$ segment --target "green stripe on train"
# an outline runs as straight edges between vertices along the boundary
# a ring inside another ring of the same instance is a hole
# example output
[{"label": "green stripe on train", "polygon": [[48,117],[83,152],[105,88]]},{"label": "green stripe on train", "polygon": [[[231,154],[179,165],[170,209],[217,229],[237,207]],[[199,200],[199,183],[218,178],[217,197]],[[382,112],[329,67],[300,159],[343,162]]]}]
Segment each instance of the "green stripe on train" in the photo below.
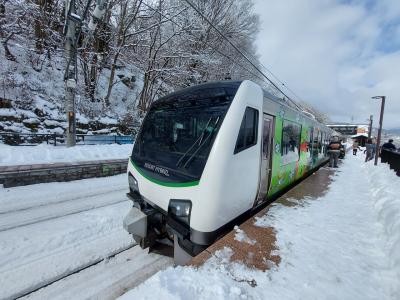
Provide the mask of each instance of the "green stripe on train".
[{"label": "green stripe on train", "polygon": [[196,186],[199,184],[199,181],[195,181],[179,183],[174,183],[161,181],[151,177],[146,174],[133,162],[131,158],[129,160],[132,165],[143,177],[152,182],[156,184],[161,186],[179,188]]}]

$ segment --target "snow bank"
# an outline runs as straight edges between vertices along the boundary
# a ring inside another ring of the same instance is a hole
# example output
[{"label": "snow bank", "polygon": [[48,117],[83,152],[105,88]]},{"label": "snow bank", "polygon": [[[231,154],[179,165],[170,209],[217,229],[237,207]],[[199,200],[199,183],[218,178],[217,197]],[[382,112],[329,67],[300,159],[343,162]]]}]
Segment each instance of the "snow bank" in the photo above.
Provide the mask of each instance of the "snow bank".
[{"label": "snow bank", "polygon": [[113,159],[127,159],[132,151],[132,144],[122,145],[115,144],[107,145],[80,145],[75,147],[69,148],[62,146],[55,147],[47,144],[43,144],[36,146],[12,146],[0,144],[0,166],[13,165],[34,164],[64,162],[72,162],[98,160]]},{"label": "snow bank", "polygon": [[320,199],[298,199],[301,205],[289,207],[278,204],[273,204],[267,215],[257,220],[256,225],[260,226],[273,227],[276,232],[278,252],[282,260],[278,267],[266,261],[272,268],[265,272],[247,268],[241,264],[229,262],[232,251],[228,248],[218,252],[202,266],[197,269],[190,267],[170,268],[157,274],[141,285],[122,296],[123,300],[134,299],[292,299],[400,299],[399,270],[400,242],[400,202],[398,196],[400,192],[400,180],[385,164],[375,168],[371,162],[364,163],[362,155],[356,156],[349,155],[334,176],[328,192]]},{"label": "snow bank", "polygon": [[393,170],[389,170],[389,164],[380,164],[376,167],[372,167],[372,161],[364,167],[367,174],[368,183],[371,187],[371,197],[375,204],[375,208],[378,213],[378,219],[383,224],[386,235],[387,243],[389,250],[389,256],[391,263],[391,267],[397,271],[398,281],[400,287],[400,190],[399,186],[400,182],[400,178],[396,176],[395,172]]}]

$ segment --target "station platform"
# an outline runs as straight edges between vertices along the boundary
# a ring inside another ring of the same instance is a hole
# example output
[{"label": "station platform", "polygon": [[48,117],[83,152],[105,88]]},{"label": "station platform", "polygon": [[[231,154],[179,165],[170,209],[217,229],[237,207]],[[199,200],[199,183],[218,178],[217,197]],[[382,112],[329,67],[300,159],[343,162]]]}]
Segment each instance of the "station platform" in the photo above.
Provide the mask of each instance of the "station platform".
[{"label": "station platform", "polygon": [[[270,268],[272,261],[275,265],[279,265],[281,259],[274,250],[278,249],[275,247],[276,237],[274,227],[260,227],[255,225],[256,219],[266,215],[271,205],[270,204],[254,216],[235,228],[226,235],[190,261],[189,265],[197,267],[202,265],[218,251],[228,247],[234,252],[230,258],[231,262],[239,262],[249,267],[255,268],[264,271]],[[292,207],[301,205],[303,199],[311,200],[324,196],[327,191],[333,175],[335,171],[327,167],[323,167],[298,184],[272,203],[279,203],[286,206]]]}]

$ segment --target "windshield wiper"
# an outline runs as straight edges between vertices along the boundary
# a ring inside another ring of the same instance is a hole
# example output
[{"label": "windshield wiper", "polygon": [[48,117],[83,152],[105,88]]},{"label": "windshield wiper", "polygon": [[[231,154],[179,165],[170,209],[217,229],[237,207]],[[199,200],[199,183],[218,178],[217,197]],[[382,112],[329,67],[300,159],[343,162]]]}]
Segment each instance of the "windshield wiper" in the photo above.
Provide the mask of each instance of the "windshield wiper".
[{"label": "windshield wiper", "polygon": [[180,158],[176,164],[176,167],[178,167],[186,156],[187,156],[190,151],[194,148],[196,144],[200,141],[199,145],[200,145],[204,135],[209,125],[212,120],[213,117],[210,117],[205,127],[201,133],[199,137],[189,148]]},{"label": "windshield wiper", "polygon": [[[193,159],[195,156],[200,150],[203,146],[204,145],[206,144],[207,140],[209,140],[213,134],[216,127],[219,121],[220,117],[218,116],[214,124],[214,125],[210,131],[208,136],[205,139],[203,143],[199,143],[199,145],[195,151],[192,154],[186,162],[183,167],[186,168],[187,168],[189,164]],[[201,142],[203,139],[204,135],[201,136]],[[207,126],[205,129],[206,129],[209,127]],[[203,133],[205,132],[204,130]]]}]

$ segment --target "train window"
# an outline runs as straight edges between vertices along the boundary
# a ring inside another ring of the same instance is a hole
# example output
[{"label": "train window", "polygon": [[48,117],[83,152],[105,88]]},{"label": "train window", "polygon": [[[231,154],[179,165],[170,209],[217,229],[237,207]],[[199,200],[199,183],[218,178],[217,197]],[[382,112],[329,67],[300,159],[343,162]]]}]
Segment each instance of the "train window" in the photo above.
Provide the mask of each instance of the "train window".
[{"label": "train window", "polygon": [[308,130],[309,138],[309,139],[307,143],[307,151],[309,156],[311,157],[312,153],[313,141],[314,131],[313,127],[309,127],[309,132]]},{"label": "train window", "polygon": [[258,123],[258,110],[250,107],[247,107],[244,114],[240,128],[235,148],[234,154],[238,153],[254,145],[256,145],[257,141]]},{"label": "train window", "polygon": [[145,118],[140,132],[136,139],[132,155],[132,160],[138,168],[150,177],[163,182],[179,183],[196,181],[200,179],[219,129],[236,91],[222,88],[197,89],[186,93],[173,94],[166,98],[156,101]]},{"label": "train window", "polygon": [[319,148],[319,153],[322,153],[323,145],[323,134],[324,133],[320,132],[319,137],[319,143],[320,147]]},{"label": "train window", "polygon": [[263,122],[263,134],[262,145],[263,159],[265,160],[269,158],[270,150],[271,135],[272,123],[272,119],[264,115]]},{"label": "train window", "polygon": [[325,155],[327,153],[327,149],[329,142],[328,135],[329,134],[325,133],[325,140],[324,151]]},{"label": "train window", "polygon": [[312,147],[313,157],[318,155],[319,151],[321,147],[321,145],[319,141],[320,139],[320,133],[318,128],[314,128],[313,137],[313,143]]},{"label": "train window", "polygon": [[285,120],[283,122],[281,149],[282,160],[281,161],[282,165],[297,161],[299,158],[300,145],[301,125],[291,121]]},{"label": "train window", "polygon": [[326,135],[323,131],[322,133],[322,153],[325,153],[326,141]]}]

